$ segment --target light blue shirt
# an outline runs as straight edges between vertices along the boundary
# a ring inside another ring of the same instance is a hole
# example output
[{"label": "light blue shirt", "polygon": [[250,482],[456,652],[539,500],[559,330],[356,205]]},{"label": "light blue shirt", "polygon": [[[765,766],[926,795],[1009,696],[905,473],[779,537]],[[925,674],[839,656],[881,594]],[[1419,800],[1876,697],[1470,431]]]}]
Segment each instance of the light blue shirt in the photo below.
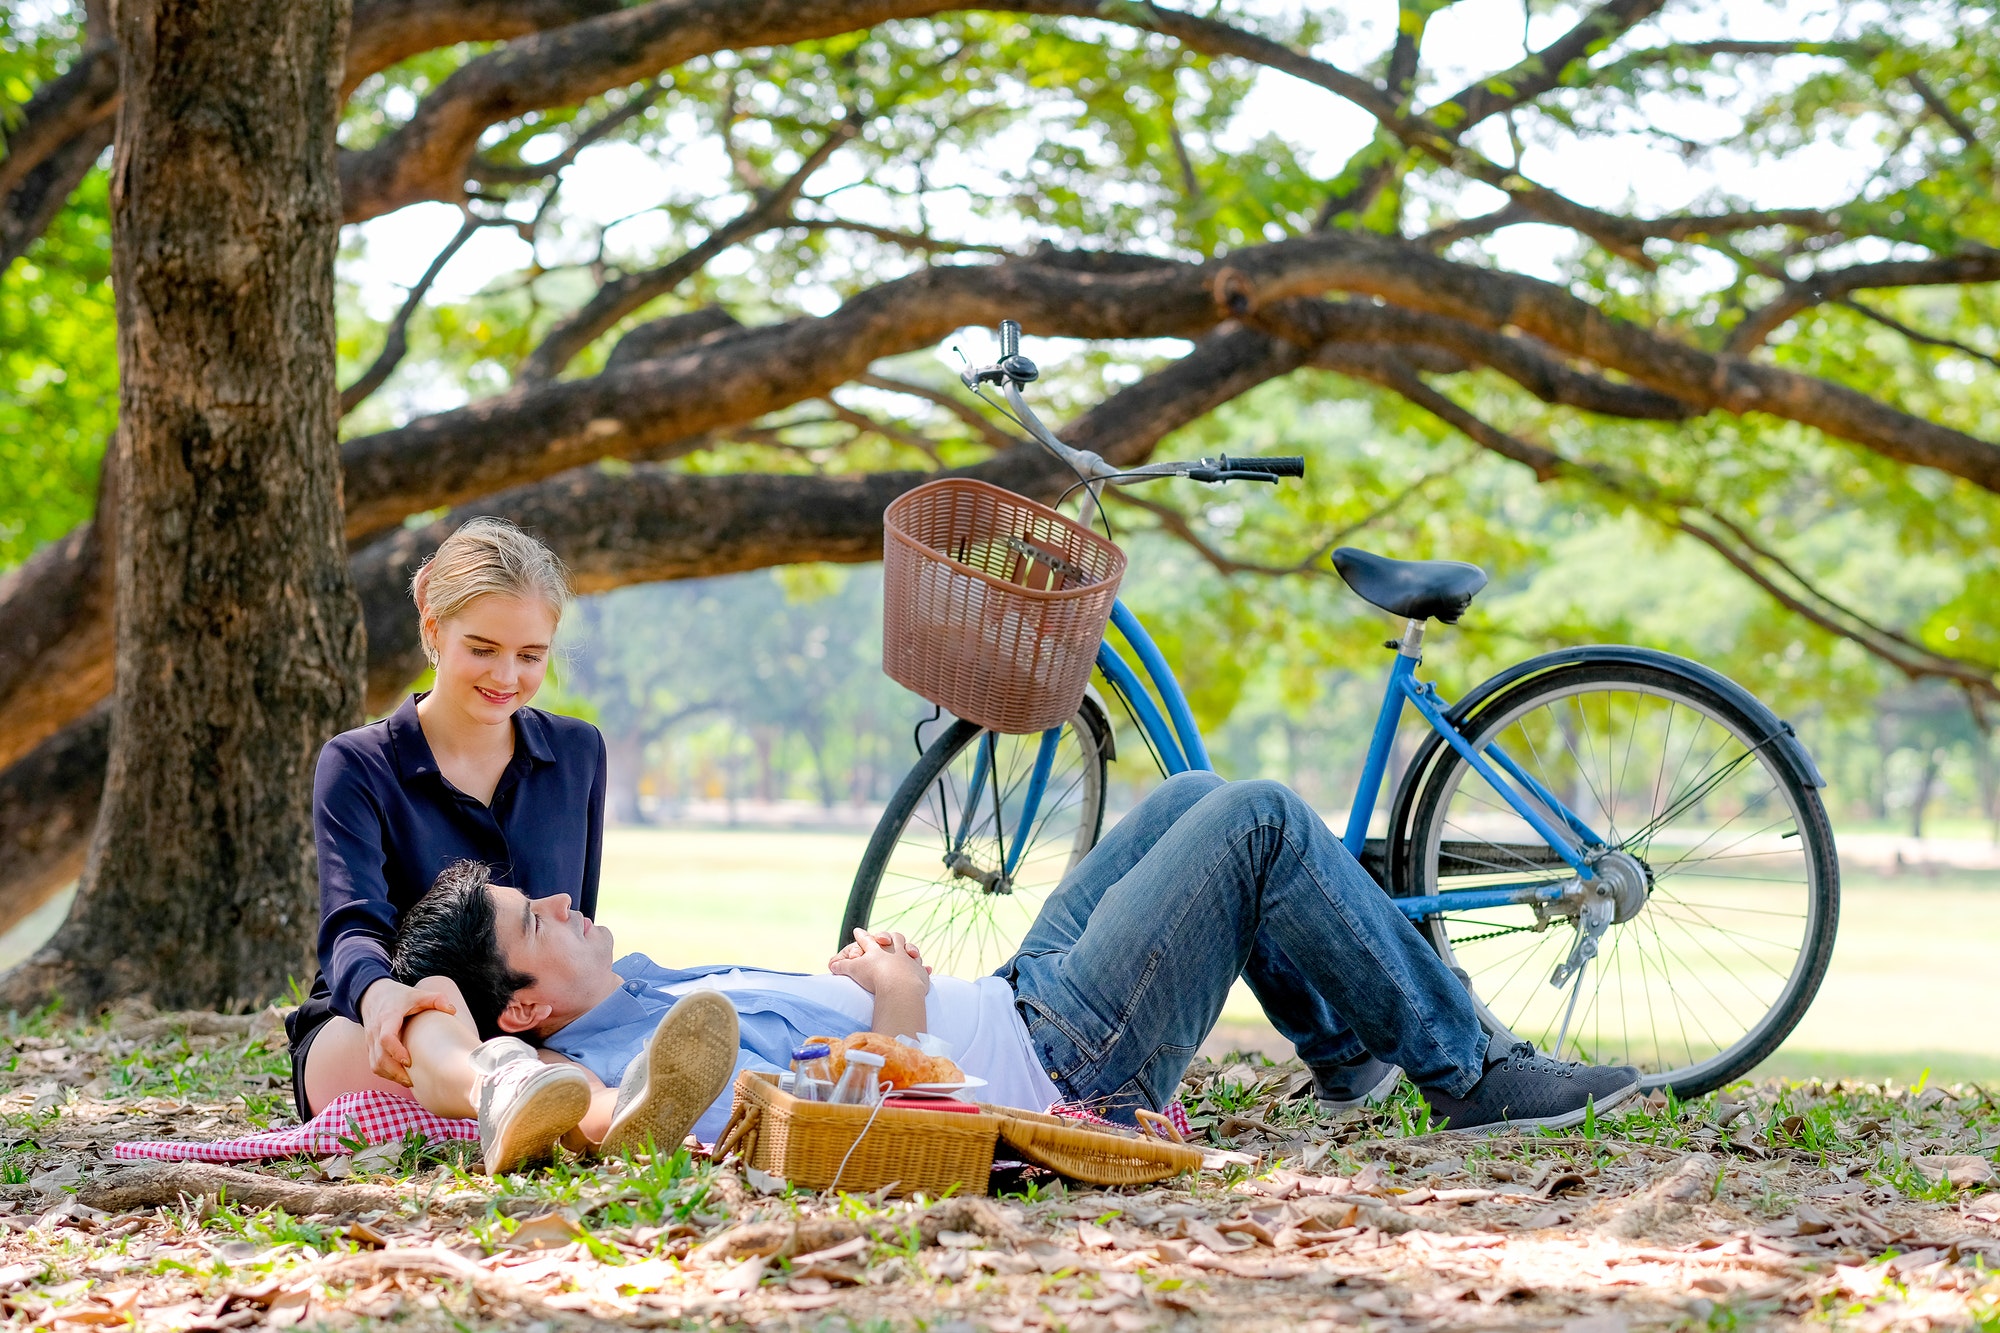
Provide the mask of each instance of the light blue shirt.
[{"label": "light blue shirt", "polygon": [[[664,988],[739,969],[735,964],[672,970],[633,952],[612,964],[623,983],[618,991],[542,1042],[543,1046],[582,1065],[609,1086],[618,1086],[626,1069],[677,999]],[[731,989],[728,996],[738,1011],[740,1037],[736,1069],[778,1072],[788,1069],[792,1051],[809,1035],[844,1035],[856,1029],[852,1017],[836,1009],[778,991]],[[725,1128],[733,1102],[733,1091],[727,1090],[698,1120],[693,1131],[704,1143],[714,1143]]]}]

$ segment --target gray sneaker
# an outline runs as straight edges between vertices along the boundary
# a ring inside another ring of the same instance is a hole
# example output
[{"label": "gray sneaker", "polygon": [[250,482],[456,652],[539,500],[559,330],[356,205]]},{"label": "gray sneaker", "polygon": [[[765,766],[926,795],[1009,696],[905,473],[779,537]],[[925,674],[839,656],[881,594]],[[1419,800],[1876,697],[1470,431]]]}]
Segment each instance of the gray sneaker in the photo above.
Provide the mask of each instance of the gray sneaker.
[{"label": "gray sneaker", "polygon": [[646,1148],[649,1140],[655,1152],[671,1153],[678,1149],[698,1119],[727,1089],[737,1061],[739,1025],[736,1010],[726,996],[716,991],[696,991],[675,1002],[620,1079],[611,1123],[599,1151],[607,1155]]},{"label": "gray sneaker", "polygon": [[1435,1114],[1446,1120],[1443,1132],[1487,1134],[1515,1129],[1564,1128],[1583,1122],[1592,1102],[1601,1114],[1638,1092],[1641,1072],[1630,1066],[1598,1066],[1558,1061],[1537,1052],[1531,1043],[1521,1042],[1497,1055],[1489,1051],[1482,1078],[1460,1099],[1429,1087],[1420,1090]]},{"label": "gray sneaker", "polygon": [[1379,1060],[1365,1052],[1354,1061],[1323,1071],[1314,1070],[1314,1094],[1320,1109],[1328,1114],[1337,1114],[1378,1104],[1387,1099],[1397,1086],[1402,1074],[1400,1067]]},{"label": "gray sneaker", "polygon": [[517,1037],[504,1036],[482,1043],[469,1057],[474,1073],[474,1098],[485,1167],[488,1175],[498,1175],[546,1158],[557,1141],[579,1124],[589,1107],[592,1089],[582,1070],[573,1064],[543,1064],[532,1047]]}]

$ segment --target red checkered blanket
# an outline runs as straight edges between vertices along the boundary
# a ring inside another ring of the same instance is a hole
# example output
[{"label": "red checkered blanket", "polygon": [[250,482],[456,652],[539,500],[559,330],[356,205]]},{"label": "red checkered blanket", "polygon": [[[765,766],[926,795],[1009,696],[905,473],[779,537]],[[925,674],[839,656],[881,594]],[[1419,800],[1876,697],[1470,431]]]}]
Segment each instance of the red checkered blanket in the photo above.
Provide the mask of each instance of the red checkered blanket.
[{"label": "red checkered blanket", "polygon": [[[1116,1125],[1079,1103],[1066,1103],[1058,1102],[1049,1107],[1046,1114],[1097,1126],[1122,1130],[1130,1127]],[[1171,1100],[1162,1114],[1184,1140],[1191,1134],[1184,1107],[1178,1100]]]},{"label": "red checkered blanket", "polygon": [[162,1141],[131,1141],[114,1144],[113,1156],[120,1160],[204,1161],[221,1163],[280,1158],[297,1155],[321,1156],[353,1151],[357,1147],[399,1141],[414,1131],[430,1142],[478,1141],[477,1121],[466,1119],[449,1119],[432,1114],[410,1099],[378,1091],[364,1091],[340,1095],[305,1124],[220,1141],[202,1142]]}]

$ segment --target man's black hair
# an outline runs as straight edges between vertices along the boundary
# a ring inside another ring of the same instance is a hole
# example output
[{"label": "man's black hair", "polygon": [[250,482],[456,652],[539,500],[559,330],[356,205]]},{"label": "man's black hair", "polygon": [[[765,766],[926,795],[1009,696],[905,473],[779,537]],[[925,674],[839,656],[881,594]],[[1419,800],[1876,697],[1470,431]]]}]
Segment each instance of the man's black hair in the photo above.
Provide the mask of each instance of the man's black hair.
[{"label": "man's black hair", "polygon": [[426,977],[443,977],[455,982],[463,996],[482,1039],[503,1035],[497,1020],[517,992],[536,983],[534,976],[509,968],[499,947],[496,930],[497,914],[489,892],[491,869],[480,861],[462,860],[447,866],[437,877],[431,890],[403,915],[393,947],[391,966],[396,981],[413,986]]}]

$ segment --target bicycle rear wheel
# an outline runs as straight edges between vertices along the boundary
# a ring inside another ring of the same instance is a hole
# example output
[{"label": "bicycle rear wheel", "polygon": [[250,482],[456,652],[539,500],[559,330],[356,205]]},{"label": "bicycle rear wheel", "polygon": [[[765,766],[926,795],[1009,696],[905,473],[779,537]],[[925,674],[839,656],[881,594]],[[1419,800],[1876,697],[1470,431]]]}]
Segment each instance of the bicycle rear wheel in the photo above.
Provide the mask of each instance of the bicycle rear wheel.
[{"label": "bicycle rear wheel", "polygon": [[1100,837],[1110,729],[1096,702],[1088,698],[1059,732],[1033,819],[1023,828],[1022,816],[1042,745],[1042,735],[999,735],[959,719],[931,744],[886,806],[853,882],[837,945],[844,947],[857,927],[901,931],[920,946],[926,960],[939,972],[972,977],[993,971],[1011,958],[1048,894]]},{"label": "bicycle rear wheel", "polygon": [[[1702,1094],[1746,1074],[1782,1042],[1810,1006],[1829,963],[1838,917],[1838,866],[1833,836],[1819,795],[1767,741],[1770,723],[1663,655],[1658,662],[1587,660],[1529,677],[1483,703],[1461,730],[1481,751],[1496,747],[1606,841],[1604,870],[1622,868],[1644,893],[1600,939],[1597,955],[1566,985],[1551,984],[1556,967],[1569,958],[1582,926],[1576,904],[1540,920],[1526,905],[1440,914],[1419,923],[1440,956],[1467,975],[1488,1030],[1568,1058],[1639,1066],[1649,1087],[1670,1086],[1682,1097]],[[1407,834],[1390,853],[1398,896],[1528,882],[1562,883],[1575,875],[1457,753],[1434,741],[1414,768],[1423,784],[1411,806]]]}]

